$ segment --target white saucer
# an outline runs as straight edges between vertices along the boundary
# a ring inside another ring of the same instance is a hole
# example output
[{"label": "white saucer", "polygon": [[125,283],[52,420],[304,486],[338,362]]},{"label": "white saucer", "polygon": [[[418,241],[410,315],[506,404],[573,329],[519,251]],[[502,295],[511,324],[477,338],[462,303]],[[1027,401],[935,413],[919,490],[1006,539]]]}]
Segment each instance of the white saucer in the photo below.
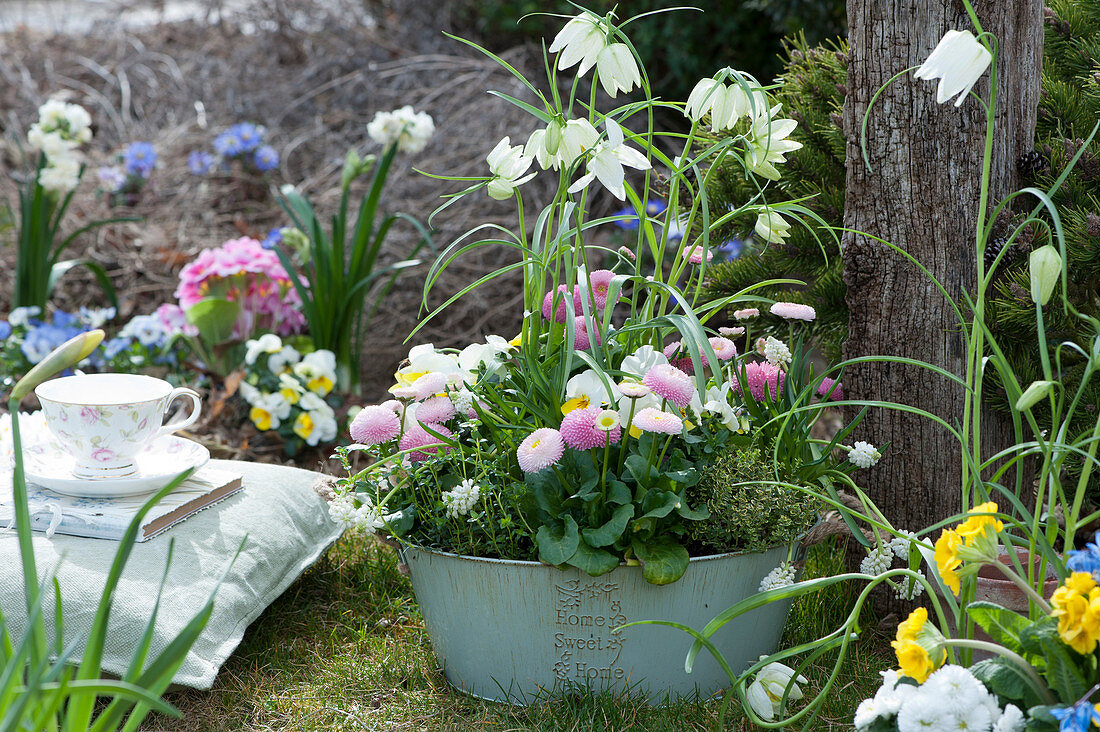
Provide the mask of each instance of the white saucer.
[{"label": "white saucer", "polygon": [[180,473],[188,469],[201,467],[211,458],[207,447],[188,439],[169,435],[157,439],[135,457],[137,473],[126,477],[95,479],[78,478],[73,475],[75,459],[63,450],[54,437],[48,433],[46,438],[26,445],[24,449],[24,468],[27,482],[65,495],[79,497],[120,497],[152,492],[164,486]]}]

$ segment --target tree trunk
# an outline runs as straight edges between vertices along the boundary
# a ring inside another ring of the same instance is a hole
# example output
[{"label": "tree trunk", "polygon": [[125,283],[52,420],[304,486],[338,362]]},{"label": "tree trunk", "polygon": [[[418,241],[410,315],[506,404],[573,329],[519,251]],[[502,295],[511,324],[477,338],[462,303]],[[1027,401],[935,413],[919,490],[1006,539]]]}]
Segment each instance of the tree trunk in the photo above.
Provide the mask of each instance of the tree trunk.
[{"label": "tree trunk", "polygon": [[[956,0],[848,0],[850,59],[844,117],[847,146],[847,188],[844,228],[862,231],[892,242],[924,264],[962,306],[960,295],[977,291],[974,235],[979,206],[981,164],[986,126],[984,110],[971,96],[960,107],[936,102],[936,82],[913,79],[911,71],[894,82],[877,98],[866,127],[866,146],[873,173],[865,166],[860,146],[861,128],[870,98],[895,73],[922,63],[948,29],[973,30],[962,3]],[[927,361],[963,378],[966,370],[966,346],[955,314],[927,276],[896,252],[867,237],[846,233],[841,240],[850,319],[850,333],[843,356],[896,355]],[[926,419],[893,410],[872,410],[852,438],[889,446],[877,467],[857,472],[857,480],[898,528],[915,531],[960,511],[961,446],[947,431]],[[974,1],[981,24],[999,40],[998,96],[990,194],[991,205],[1018,186],[1015,158],[1031,149],[1039,97],[1042,42],[1042,0]],[[962,424],[964,389],[928,371],[895,364],[871,364],[848,370],[843,387],[848,398],[892,401],[916,406],[942,417],[950,425]],[[1008,416],[986,412],[983,421],[983,450],[987,455],[1014,442]],[[988,101],[989,72],[973,90]]]}]

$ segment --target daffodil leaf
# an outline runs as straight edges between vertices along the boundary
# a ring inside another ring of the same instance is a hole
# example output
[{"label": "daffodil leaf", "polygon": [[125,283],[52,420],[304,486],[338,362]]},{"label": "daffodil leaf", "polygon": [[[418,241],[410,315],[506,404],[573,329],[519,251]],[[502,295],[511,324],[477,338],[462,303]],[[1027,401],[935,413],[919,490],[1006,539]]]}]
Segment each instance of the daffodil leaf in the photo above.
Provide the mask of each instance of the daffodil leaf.
[{"label": "daffodil leaf", "polygon": [[614,512],[611,518],[601,526],[595,529],[587,528],[581,532],[585,543],[593,547],[602,547],[611,545],[621,537],[634,513],[634,508],[632,504],[620,505]]}]

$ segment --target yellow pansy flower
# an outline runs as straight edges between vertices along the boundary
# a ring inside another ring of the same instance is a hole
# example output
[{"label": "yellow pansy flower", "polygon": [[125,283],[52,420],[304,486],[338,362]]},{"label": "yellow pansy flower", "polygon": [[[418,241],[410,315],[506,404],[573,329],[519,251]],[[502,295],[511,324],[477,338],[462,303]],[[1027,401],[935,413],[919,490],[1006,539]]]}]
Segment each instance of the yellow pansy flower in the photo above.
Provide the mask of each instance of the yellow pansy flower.
[{"label": "yellow pansy flower", "polygon": [[262,431],[266,431],[272,429],[273,415],[269,411],[257,406],[251,408],[249,414],[250,419],[256,427]]}]

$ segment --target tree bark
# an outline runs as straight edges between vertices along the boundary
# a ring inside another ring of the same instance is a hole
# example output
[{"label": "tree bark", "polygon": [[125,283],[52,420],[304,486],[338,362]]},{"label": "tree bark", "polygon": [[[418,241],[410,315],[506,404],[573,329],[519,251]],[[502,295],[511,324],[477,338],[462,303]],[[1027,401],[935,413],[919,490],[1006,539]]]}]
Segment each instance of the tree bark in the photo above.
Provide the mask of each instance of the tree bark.
[{"label": "tree bark", "polygon": [[[936,82],[915,80],[909,72],[891,84],[875,102],[866,129],[866,146],[873,172],[865,166],[860,146],[861,128],[870,98],[893,74],[922,63],[948,29],[973,30],[962,3],[955,0],[848,0],[850,59],[844,117],[847,146],[847,190],[844,226],[890,241],[924,264],[954,298],[976,291],[975,227],[978,214],[982,154],[986,127],[984,109],[971,97],[960,106],[936,103]],[[965,341],[954,312],[927,276],[896,252],[868,237],[847,233],[842,238],[843,263],[851,332],[843,356],[896,355],[927,361],[963,378],[966,371]],[[859,426],[852,438],[889,446],[876,468],[857,472],[857,480],[898,528],[915,531],[962,510],[960,445],[946,430],[926,419],[896,411],[876,409]],[[1018,186],[1014,160],[1032,146],[1039,95],[1042,45],[1042,0],[974,1],[983,29],[995,35],[999,43],[998,92],[991,173],[990,206]],[[843,387],[848,398],[892,401],[920,407],[955,425],[962,424],[964,389],[928,371],[895,364],[871,364],[848,370]],[[987,455],[1014,442],[1008,416],[985,412],[982,449]],[[989,72],[973,90],[988,101]]]}]

